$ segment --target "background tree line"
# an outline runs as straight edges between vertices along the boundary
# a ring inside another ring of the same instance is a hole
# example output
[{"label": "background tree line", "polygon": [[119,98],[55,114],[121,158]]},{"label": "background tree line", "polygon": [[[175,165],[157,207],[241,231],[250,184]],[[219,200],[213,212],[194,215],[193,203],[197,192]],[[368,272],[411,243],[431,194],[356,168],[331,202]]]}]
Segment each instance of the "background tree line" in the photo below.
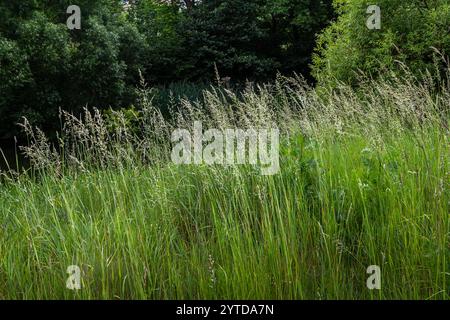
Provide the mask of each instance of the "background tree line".
[{"label": "background tree line", "polygon": [[192,83],[206,83],[215,79],[215,69],[223,77],[229,77],[233,82],[254,81],[270,81],[279,72],[283,74],[301,73],[309,80],[318,80],[321,85],[333,84],[337,81],[356,82],[356,71],[361,70],[375,76],[384,70],[397,68],[397,61],[405,63],[418,73],[436,64],[435,47],[446,57],[450,48],[450,5],[444,0],[410,1],[378,0],[383,16],[382,29],[375,32],[366,29],[367,1],[357,0],[134,0],[128,10],[124,10],[123,1],[111,0],[76,0],[82,11],[82,30],[69,30],[66,25],[68,5],[75,4],[73,0],[35,0],[9,1],[0,2],[0,138],[10,137],[17,134],[17,123],[23,115],[33,123],[51,131],[58,123],[58,108],[62,108],[76,113],[86,105],[101,108],[118,108],[131,106],[136,98],[135,88],[140,82],[140,73],[151,86],[159,86],[182,81]]}]

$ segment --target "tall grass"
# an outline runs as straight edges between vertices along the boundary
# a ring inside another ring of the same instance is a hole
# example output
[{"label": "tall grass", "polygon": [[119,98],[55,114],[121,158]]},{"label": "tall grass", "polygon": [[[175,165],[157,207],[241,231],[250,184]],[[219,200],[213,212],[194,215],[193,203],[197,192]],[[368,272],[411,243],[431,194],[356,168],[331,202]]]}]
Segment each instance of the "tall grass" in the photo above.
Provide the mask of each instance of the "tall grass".
[{"label": "tall grass", "polygon": [[[31,143],[23,149],[34,169],[19,175],[4,173],[0,188],[0,299],[7,299],[308,299],[450,299],[449,255],[450,245],[449,210],[449,161],[448,136],[450,89],[445,82],[439,87],[431,81],[418,83],[406,78],[392,82],[370,81],[357,90],[342,85],[335,91],[318,93],[298,79],[279,78],[275,84],[248,88],[239,98],[230,91],[212,89],[204,92],[207,110],[194,102],[182,101],[183,108],[173,111],[169,121],[153,106],[147,91],[142,91],[142,107],[131,128],[125,116],[119,112],[107,119],[95,110],[79,118],[62,113],[64,126],[57,147],[50,144],[43,133],[24,123]],[[281,172],[273,176],[263,176],[254,166],[176,166],[169,161],[171,129],[182,127],[191,128],[193,120],[201,120],[213,128],[278,126],[282,129]],[[66,288],[68,265],[78,265],[83,270],[81,290],[73,291]],[[382,290],[368,290],[366,268],[371,265],[381,266]]]}]

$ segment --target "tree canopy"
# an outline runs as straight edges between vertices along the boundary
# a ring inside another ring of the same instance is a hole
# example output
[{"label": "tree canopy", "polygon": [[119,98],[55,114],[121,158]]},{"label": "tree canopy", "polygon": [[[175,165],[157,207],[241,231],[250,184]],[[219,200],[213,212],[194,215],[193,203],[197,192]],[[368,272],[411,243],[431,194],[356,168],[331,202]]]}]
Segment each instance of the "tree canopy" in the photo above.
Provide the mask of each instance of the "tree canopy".
[{"label": "tree canopy", "polygon": [[401,73],[405,66],[418,77],[426,71],[435,72],[437,68],[441,70],[447,67],[445,61],[450,51],[450,3],[446,0],[411,0],[407,1],[387,0],[378,0],[376,5],[380,8],[381,28],[370,30],[365,23],[371,15],[367,13],[368,3],[364,0],[335,0],[334,5],[339,15],[338,19],[322,33],[319,39],[317,51],[314,60],[314,74],[322,83],[331,84],[337,80],[353,84],[357,82],[358,73],[362,72],[373,77],[377,77],[389,71]]},{"label": "tree canopy", "polygon": [[[381,29],[369,30],[366,24],[368,3],[364,0],[141,0],[128,1],[110,0],[80,0],[76,3],[81,9],[81,29],[70,30],[67,26],[69,0],[24,0],[20,1],[3,1],[0,6],[0,138],[17,134],[16,124],[22,116],[27,116],[32,123],[51,130],[57,122],[59,107],[76,113],[86,106],[121,108],[131,106],[136,100],[136,88],[142,76],[152,87],[184,81],[208,83],[216,78],[216,72],[234,82],[255,81],[270,81],[279,72],[286,75],[299,72],[307,79],[326,85],[339,81],[357,83],[357,72],[363,71],[373,77],[406,66],[418,74],[436,67],[443,69],[450,47],[450,4],[445,0],[410,1],[386,0],[377,1],[381,11]],[[439,61],[437,53],[443,54]]]},{"label": "tree canopy", "polygon": [[308,76],[315,36],[328,22],[332,14],[331,1],[299,0],[180,0],[143,0],[129,1],[125,8],[124,1],[108,0],[81,0],[76,3],[81,9],[81,30],[69,30],[65,24],[69,15],[65,12],[72,1],[25,0],[0,3],[0,117],[2,121],[0,136],[17,134],[15,125],[22,116],[27,116],[32,123],[51,129],[57,121],[58,111],[60,107],[76,113],[87,105],[102,108],[114,107],[119,108],[132,104],[135,98],[134,88],[139,84],[140,73],[150,85],[159,85],[179,81],[212,81],[215,77],[215,65],[222,76],[228,76],[234,81],[271,79],[277,72],[299,72]]}]

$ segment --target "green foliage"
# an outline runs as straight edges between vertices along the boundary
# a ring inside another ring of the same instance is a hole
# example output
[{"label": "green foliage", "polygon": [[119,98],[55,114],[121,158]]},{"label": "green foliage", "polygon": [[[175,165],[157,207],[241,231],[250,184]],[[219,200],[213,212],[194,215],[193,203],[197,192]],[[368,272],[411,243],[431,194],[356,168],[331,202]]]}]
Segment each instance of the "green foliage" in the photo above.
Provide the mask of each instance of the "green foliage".
[{"label": "green foliage", "polygon": [[139,125],[138,121],[141,116],[139,111],[133,106],[128,108],[124,108],[117,110],[117,112],[111,109],[105,110],[102,115],[105,121],[105,125],[109,133],[113,133],[119,131],[121,126],[126,126],[124,127],[129,128],[129,132],[132,134],[139,135]]},{"label": "green foliage", "polygon": [[330,0],[317,1],[309,0],[255,0],[251,1],[237,0],[173,1],[145,0],[136,1],[128,11],[124,11],[120,0],[81,0],[76,3],[81,9],[81,30],[68,30],[66,23],[68,16],[66,10],[72,1],[26,0],[0,3],[0,54],[2,65],[1,72],[0,113],[2,117],[0,137],[17,135],[16,124],[22,116],[27,116],[32,123],[43,127],[45,131],[54,130],[57,124],[59,107],[78,114],[86,105],[102,108],[120,108],[128,106],[136,102],[135,88],[139,83],[141,74],[151,86],[169,85],[177,81],[212,81],[216,79],[215,66],[222,77],[230,77],[234,82],[249,79],[260,81],[270,79],[278,72],[287,73],[295,71],[307,75],[315,34],[326,24],[331,14]]},{"label": "green foliage", "polygon": [[272,55],[276,57],[280,65],[280,71],[287,73],[294,71],[302,74],[309,78],[312,53],[316,43],[316,36],[327,25],[334,15],[331,0],[276,0],[274,1],[267,1],[264,7],[264,24],[269,31],[269,41],[264,49]]},{"label": "green foliage", "polygon": [[186,48],[192,49],[192,64],[191,75],[195,78],[207,76],[212,79],[214,75],[214,64],[216,64],[222,76],[234,76],[242,78],[261,77],[276,69],[277,65],[275,60],[269,56],[263,50],[259,50],[267,39],[267,35],[258,22],[263,1],[229,0],[225,1],[207,0],[192,10],[186,18],[181,28],[186,34]]},{"label": "green foliage", "polygon": [[381,30],[369,30],[366,26],[366,22],[369,16],[366,11],[370,3],[364,0],[335,0],[335,5],[340,14],[339,18],[319,37],[317,52],[314,58],[314,75],[323,83],[333,84],[336,80],[351,83],[357,83],[357,74],[361,71],[374,77],[392,71],[399,73],[405,66],[419,76],[426,70],[434,73],[436,64],[443,71],[450,51],[450,3],[446,0],[438,0],[418,1],[381,0],[376,3],[381,9]]},{"label": "green foliage", "polygon": [[75,70],[74,75],[77,83],[74,89],[78,89],[80,95],[84,100],[87,96],[89,105],[107,106],[118,103],[116,99],[122,95],[124,88],[124,82],[125,64],[118,59],[120,47],[120,39],[117,33],[101,23],[97,18],[90,18],[85,24],[86,29],[81,35],[81,40],[74,59]]},{"label": "green foliage", "polygon": [[331,5],[330,1],[294,0],[280,0],[276,1],[260,0],[251,1],[237,0],[206,0],[194,8],[183,21],[181,29],[185,36],[185,47],[193,51],[190,56],[191,69],[189,73],[193,78],[214,78],[214,64],[216,64],[221,75],[240,80],[248,78],[258,80],[272,78],[279,71],[286,73],[294,71],[303,73],[306,77],[309,73],[308,66],[315,43],[315,36],[328,22],[332,15]]},{"label": "green foliage", "polygon": [[[16,42],[12,40],[5,39],[0,36],[0,108],[0,117],[2,124],[8,128],[12,126],[8,126],[17,114],[17,110],[14,107],[5,97],[15,97],[16,101],[23,101],[24,98],[23,93],[24,88],[28,87],[32,81],[30,68],[27,61],[26,55],[20,49]],[[0,132],[0,136],[5,133],[3,129]]]},{"label": "green foliage", "polygon": [[101,107],[118,106],[132,102],[134,98],[134,87],[139,81],[139,69],[143,69],[142,63],[145,40],[139,33],[136,27],[127,20],[118,1],[113,0],[91,1],[79,1],[78,5],[82,8],[82,29],[70,31],[66,25],[66,10],[71,1],[39,1],[10,2],[1,4],[0,23],[0,59],[2,67],[0,74],[1,85],[0,100],[0,111],[2,122],[0,129],[0,136],[12,136],[18,134],[16,124],[22,116],[27,116],[32,123],[43,127],[47,130],[53,130],[58,122],[59,107],[77,113],[86,105],[95,105]]},{"label": "green foliage", "polygon": [[[34,115],[33,122],[40,125],[45,125],[47,121],[55,121],[55,113],[50,110],[56,106],[62,106],[65,102],[68,82],[67,75],[71,70],[70,58],[72,57],[73,51],[68,30],[64,25],[52,23],[43,12],[35,12],[30,19],[23,22],[19,27],[17,31],[17,42],[27,58],[27,64],[30,68],[31,74],[29,85],[22,89],[22,93],[25,105],[30,107],[31,114]],[[30,111],[24,110],[25,114],[29,116]],[[17,104],[13,102],[17,109]]]},{"label": "green foliage", "polygon": [[[250,165],[173,165],[161,149],[170,153],[170,130],[166,141],[158,140],[169,123],[158,123],[159,117],[148,118],[147,130],[139,130],[138,135],[149,134],[143,139],[134,140],[127,128],[137,119],[136,111],[108,112],[106,122],[97,112],[85,117],[83,121],[71,121],[61,135],[72,133],[71,144],[64,144],[55,157],[47,141],[37,134],[26,151],[33,163],[31,174],[0,180],[0,284],[0,297],[5,299],[373,299],[449,300],[449,264],[450,214],[448,131],[450,86],[436,96],[430,84],[371,82],[357,91],[346,85],[323,101],[316,94],[295,79],[282,79],[274,85],[247,91],[242,101],[236,101],[231,92],[229,102],[224,102],[217,91],[210,91],[208,103],[217,113],[200,113],[190,104],[179,118],[186,119],[193,112],[203,121],[216,125],[229,118],[253,125],[263,119],[275,120],[281,131],[280,173],[272,176],[261,176],[258,168]],[[73,291],[66,288],[67,268],[70,264],[82,268],[82,289]],[[377,264],[381,269],[381,290],[368,290],[366,268]],[[159,159],[150,166],[146,161],[147,155]],[[105,133],[105,126],[112,127],[113,135]],[[235,127],[230,123],[223,123],[222,129]]]},{"label": "green foliage", "polygon": [[183,35],[177,32],[177,27],[181,20],[183,14],[178,6],[169,5],[152,0],[140,0],[130,11],[129,18],[140,32],[145,41],[145,53],[143,57],[143,63],[145,67],[144,77],[151,84],[169,83],[182,78],[186,71],[185,62],[183,57],[185,53],[181,45]]}]

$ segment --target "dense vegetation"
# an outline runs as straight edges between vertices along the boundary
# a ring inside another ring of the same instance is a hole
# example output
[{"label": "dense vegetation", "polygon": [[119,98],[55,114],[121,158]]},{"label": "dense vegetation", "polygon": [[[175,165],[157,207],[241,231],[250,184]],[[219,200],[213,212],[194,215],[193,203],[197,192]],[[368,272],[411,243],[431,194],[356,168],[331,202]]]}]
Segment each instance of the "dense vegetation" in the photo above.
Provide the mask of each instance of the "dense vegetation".
[{"label": "dense vegetation", "polygon": [[315,36],[328,22],[332,14],[331,1],[295,0],[256,0],[252,1],[238,0],[172,1],[143,0],[135,1],[135,5],[125,11],[121,2],[114,0],[91,1],[87,0],[77,1],[82,13],[81,30],[69,30],[66,26],[66,10],[72,1],[25,0],[21,1],[3,1],[0,5],[0,137],[18,134],[16,124],[24,115],[34,124],[42,126],[47,130],[55,129],[59,107],[77,113],[86,105],[101,108],[117,108],[128,107],[136,101],[134,89],[139,82],[139,70],[152,86],[184,80],[195,81],[211,81],[216,79],[215,66],[222,77],[230,77],[232,81],[257,80],[267,80],[274,77],[278,71],[288,73],[295,71],[308,75],[308,68],[315,43]]},{"label": "dense vegetation", "polygon": [[376,4],[381,8],[381,30],[367,30],[366,21],[369,16],[366,12],[368,5],[366,0],[339,0],[334,3],[340,18],[323,32],[319,38],[317,53],[314,60],[314,69],[316,77],[320,79],[323,84],[333,84],[337,80],[354,84],[358,83],[358,74],[363,73],[367,76],[377,77],[388,72],[403,73],[406,67],[418,76],[424,76],[427,70],[437,76],[442,75],[449,63],[448,57],[450,50],[450,2],[446,0],[411,0],[407,1],[395,0],[377,0]]},{"label": "dense vegetation", "polygon": [[[143,131],[133,135],[124,121],[107,135],[108,121],[97,112],[87,113],[79,120],[65,113],[64,147],[55,151],[42,134],[24,123],[32,144],[24,150],[36,168],[31,175],[7,178],[1,186],[0,298],[65,298],[152,299],[178,298],[265,299],[273,298],[346,299],[449,299],[449,167],[448,136],[450,87],[443,87],[439,96],[433,93],[434,83],[416,85],[405,80],[370,82],[360,92],[341,86],[340,93],[324,100],[298,79],[279,79],[274,86],[246,90],[241,99],[215,91],[206,92],[210,112],[205,113],[185,101],[186,109],[171,121],[164,119],[147,99],[143,99],[145,112],[138,119]],[[174,127],[191,128],[193,120],[200,117],[209,128],[264,127],[270,122],[282,126],[281,171],[274,176],[262,176],[256,166],[170,165],[170,133]],[[67,268],[71,264],[82,268],[82,289],[74,292],[66,288]],[[382,290],[368,290],[366,268],[377,264],[382,270]],[[117,119],[126,118],[118,112]]]},{"label": "dense vegetation", "polygon": [[[0,139],[22,134],[19,151],[30,164],[24,169],[0,148],[0,161],[7,165],[0,168],[0,299],[84,298],[117,299],[306,299],[450,299],[449,133],[450,117],[450,5],[445,0],[380,0],[381,29],[367,29],[367,1],[356,0],[135,0],[125,9],[121,0],[77,0],[82,12],[81,30],[69,30],[66,25],[68,0],[26,0],[0,2]],[[280,173],[266,177],[254,165],[176,165],[171,161],[172,133],[181,127],[191,132],[194,120],[209,128],[280,129]],[[67,268],[74,264],[82,269],[82,289],[73,291],[66,288]],[[366,285],[368,266],[381,267],[381,290],[369,290]]]}]

